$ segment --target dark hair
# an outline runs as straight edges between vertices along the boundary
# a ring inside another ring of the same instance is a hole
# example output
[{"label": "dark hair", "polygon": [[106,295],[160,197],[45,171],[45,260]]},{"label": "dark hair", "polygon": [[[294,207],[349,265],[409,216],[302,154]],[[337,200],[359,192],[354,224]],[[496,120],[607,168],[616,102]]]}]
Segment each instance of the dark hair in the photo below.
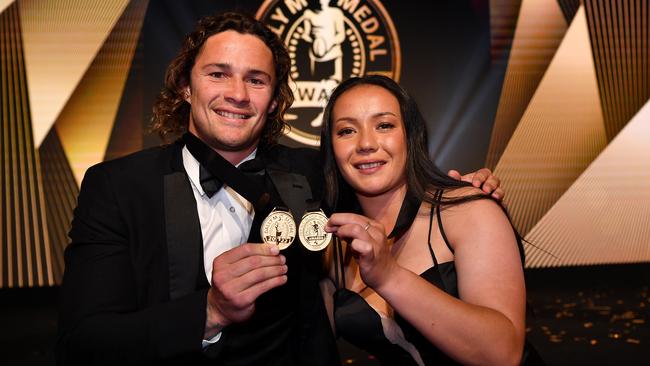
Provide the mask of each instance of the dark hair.
[{"label": "dark hair", "polygon": [[383,88],[391,93],[398,100],[406,134],[407,148],[406,176],[409,193],[422,200],[433,204],[448,203],[458,203],[480,198],[490,197],[479,194],[450,199],[444,197],[439,200],[431,193],[438,189],[449,189],[472,186],[471,184],[453,179],[437,168],[430,158],[428,152],[428,139],[425,120],[421,114],[414,99],[398,84],[393,80],[387,77],[379,75],[368,76],[351,78],[343,82],[333,91],[325,108],[323,118],[323,127],[321,131],[321,152],[324,164],[325,187],[324,198],[326,206],[332,210],[351,209],[350,202],[356,202],[351,187],[344,181],[336,164],[333,151],[331,135],[332,131],[332,112],[338,98],[350,89],[362,85],[374,85]]},{"label": "dark hair", "polygon": [[264,42],[272,52],[275,66],[276,82],[273,96],[278,105],[268,116],[261,137],[260,144],[275,144],[282,133],[286,123],[283,118],[285,112],[292,104],[294,99],[293,94],[288,84],[288,74],[290,67],[290,60],[288,52],[279,38],[268,28],[262,23],[250,15],[239,12],[227,12],[221,14],[203,17],[199,21],[195,30],[187,36],[180,51],[171,62],[166,71],[164,87],[160,92],[154,105],[152,120],[152,131],[156,131],[164,141],[169,141],[171,136],[177,136],[186,131],[189,123],[190,105],[185,100],[183,89],[189,85],[191,72],[197,56],[207,39],[213,35],[230,30],[243,34],[248,34],[256,36]]},{"label": "dark hair", "polygon": [[321,154],[324,167],[324,204],[329,211],[359,211],[358,202],[352,188],[343,178],[336,164],[333,151],[331,135],[332,131],[332,112],[338,98],[347,91],[357,86],[364,85],[374,85],[383,88],[391,93],[398,101],[405,129],[407,150],[406,174],[408,194],[433,205],[448,206],[481,199],[488,199],[494,201],[499,205],[510,222],[515,235],[522,263],[526,260],[522,242],[531,243],[524,240],[514,226],[510,217],[505,207],[491,196],[479,193],[454,197],[438,196],[434,194],[438,190],[447,190],[473,186],[471,184],[451,178],[440,170],[433,162],[428,153],[428,138],[425,121],[419,110],[415,101],[402,87],[393,80],[387,77],[379,75],[366,76],[351,78],[341,83],[332,93],[324,110],[321,134]]}]

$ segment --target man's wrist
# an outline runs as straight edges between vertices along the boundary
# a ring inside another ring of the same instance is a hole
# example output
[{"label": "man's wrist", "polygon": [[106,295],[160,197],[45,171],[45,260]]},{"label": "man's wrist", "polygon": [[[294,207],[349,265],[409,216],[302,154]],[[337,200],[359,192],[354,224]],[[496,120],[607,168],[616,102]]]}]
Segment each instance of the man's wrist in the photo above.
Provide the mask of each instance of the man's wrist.
[{"label": "man's wrist", "polygon": [[213,322],[206,321],[206,323],[204,335],[204,339],[209,339],[213,337],[217,334],[221,332],[225,327],[225,326],[217,322],[211,323]]},{"label": "man's wrist", "polygon": [[206,318],[204,334],[204,339],[209,339],[213,337],[217,334],[221,332],[229,323],[227,320],[216,307],[211,304],[210,297],[212,295],[209,290],[207,296],[208,296],[206,308]]}]

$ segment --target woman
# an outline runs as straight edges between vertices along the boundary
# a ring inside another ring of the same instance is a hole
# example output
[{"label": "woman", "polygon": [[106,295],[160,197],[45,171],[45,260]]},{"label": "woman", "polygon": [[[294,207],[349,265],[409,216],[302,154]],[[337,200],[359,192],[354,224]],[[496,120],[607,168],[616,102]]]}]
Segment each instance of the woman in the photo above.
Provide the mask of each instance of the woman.
[{"label": "woman", "polygon": [[525,330],[525,293],[520,242],[505,213],[497,202],[470,185],[448,177],[437,169],[428,156],[425,124],[413,99],[391,79],[379,75],[346,80],[334,91],[325,110],[321,142],[326,180],[326,204],[334,211],[325,229],[345,241],[345,249],[338,245],[330,246],[331,277],[321,285],[328,303],[337,334],[373,354],[385,365],[429,365],[449,363],[505,365],[520,363],[524,346]]}]

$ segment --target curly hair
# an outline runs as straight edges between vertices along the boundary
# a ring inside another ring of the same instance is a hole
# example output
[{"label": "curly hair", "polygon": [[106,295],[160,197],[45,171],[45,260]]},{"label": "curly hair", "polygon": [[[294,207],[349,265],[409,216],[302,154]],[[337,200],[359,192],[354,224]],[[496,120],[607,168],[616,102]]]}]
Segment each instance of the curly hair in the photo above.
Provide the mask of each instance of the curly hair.
[{"label": "curly hair", "polygon": [[152,125],[151,130],[156,133],[166,142],[187,131],[190,112],[190,104],[186,101],[183,91],[190,83],[190,77],[196,58],[207,39],[213,35],[230,30],[243,34],[248,34],[256,36],[266,44],[273,54],[276,78],[276,84],[274,90],[274,96],[277,106],[267,117],[261,137],[260,144],[275,144],[287,126],[283,115],[293,102],[294,98],[288,83],[288,74],[290,67],[290,60],[289,55],[283,43],[270,29],[252,16],[241,12],[227,12],[222,14],[207,16],[200,19],[195,30],[187,36],[180,51],[171,62],[166,70],[164,86],[158,96],[153,108]]}]

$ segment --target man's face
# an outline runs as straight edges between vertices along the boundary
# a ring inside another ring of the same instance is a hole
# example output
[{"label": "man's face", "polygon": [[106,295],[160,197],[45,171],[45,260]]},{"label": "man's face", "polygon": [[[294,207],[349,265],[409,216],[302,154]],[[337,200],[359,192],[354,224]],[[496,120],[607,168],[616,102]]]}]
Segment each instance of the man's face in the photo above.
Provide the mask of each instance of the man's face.
[{"label": "man's face", "polygon": [[188,130],[198,137],[227,159],[235,164],[251,153],[257,146],[268,115],[276,106],[273,95],[276,78],[272,52],[258,37],[229,30],[209,37],[198,54],[191,72],[190,85],[185,89],[186,100],[191,106]]}]

